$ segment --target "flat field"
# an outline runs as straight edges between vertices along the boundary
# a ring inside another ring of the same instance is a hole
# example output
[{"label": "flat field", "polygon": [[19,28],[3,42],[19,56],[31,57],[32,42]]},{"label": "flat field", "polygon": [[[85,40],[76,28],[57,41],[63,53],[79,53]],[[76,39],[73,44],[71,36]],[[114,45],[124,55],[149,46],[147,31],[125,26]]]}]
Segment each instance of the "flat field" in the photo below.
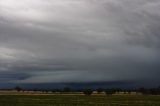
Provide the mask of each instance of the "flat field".
[{"label": "flat field", "polygon": [[115,96],[87,96],[79,95],[75,96],[67,95],[0,95],[0,106],[160,106],[160,96],[136,96],[138,95],[122,96],[124,95],[119,96],[113,95]]}]

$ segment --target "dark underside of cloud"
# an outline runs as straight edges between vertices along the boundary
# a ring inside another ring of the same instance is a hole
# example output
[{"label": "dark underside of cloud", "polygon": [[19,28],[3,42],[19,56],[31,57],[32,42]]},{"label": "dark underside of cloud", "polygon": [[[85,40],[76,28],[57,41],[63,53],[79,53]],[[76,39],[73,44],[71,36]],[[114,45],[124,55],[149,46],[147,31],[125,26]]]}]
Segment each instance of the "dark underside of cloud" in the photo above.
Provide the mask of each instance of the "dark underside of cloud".
[{"label": "dark underside of cloud", "polygon": [[9,87],[17,85],[30,86],[34,87],[36,86],[43,87],[44,85],[50,87],[72,85],[78,86],[75,83],[79,84],[79,86],[87,86],[89,83],[96,86],[113,86],[118,87],[147,86],[147,87],[160,85],[160,54],[159,56],[160,50],[160,1],[158,0],[44,0],[1,0],[0,3],[0,87]]}]

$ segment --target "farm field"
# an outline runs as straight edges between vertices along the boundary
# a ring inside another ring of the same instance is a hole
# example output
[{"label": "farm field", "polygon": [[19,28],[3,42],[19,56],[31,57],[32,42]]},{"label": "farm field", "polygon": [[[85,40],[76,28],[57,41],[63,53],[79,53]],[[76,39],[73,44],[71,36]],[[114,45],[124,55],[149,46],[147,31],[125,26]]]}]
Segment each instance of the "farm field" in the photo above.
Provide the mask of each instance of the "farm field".
[{"label": "farm field", "polygon": [[0,95],[0,106],[160,106],[160,96],[138,96],[134,95],[126,96],[105,96],[87,96],[79,95],[75,96],[59,95]]}]

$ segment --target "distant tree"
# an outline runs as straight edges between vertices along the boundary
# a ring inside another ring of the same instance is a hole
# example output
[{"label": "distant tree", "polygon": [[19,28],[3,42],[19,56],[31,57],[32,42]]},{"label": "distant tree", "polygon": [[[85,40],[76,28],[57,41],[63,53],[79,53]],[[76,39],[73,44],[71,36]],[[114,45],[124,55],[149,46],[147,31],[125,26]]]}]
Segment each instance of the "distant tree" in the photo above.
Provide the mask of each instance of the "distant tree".
[{"label": "distant tree", "polygon": [[116,88],[115,91],[117,92],[121,92],[123,90],[120,88]]},{"label": "distant tree", "polygon": [[23,89],[18,86],[14,88],[16,89],[15,90],[19,92]]},{"label": "distant tree", "polygon": [[160,95],[160,85],[157,89],[158,95]]},{"label": "distant tree", "polygon": [[55,89],[56,92],[62,92],[62,90],[60,89]]},{"label": "distant tree", "polygon": [[99,93],[103,92],[103,89],[101,88],[99,88],[95,90]]},{"label": "distant tree", "polygon": [[35,89],[32,90],[35,92],[39,91],[39,90],[35,88]]},{"label": "distant tree", "polygon": [[65,87],[63,90],[63,92],[71,92],[71,89],[69,87]]},{"label": "distant tree", "polygon": [[139,92],[140,92],[145,95],[151,94],[150,93],[150,91],[149,90],[144,88],[145,87],[141,87],[139,90]]},{"label": "distant tree", "polygon": [[42,92],[44,93],[48,93],[50,91],[47,89],[43,89]]},{"label": "distant tree", "polygon": [[132,90],[127,90],[128,94],[131,94]]},{"label": "distant tree", "polygon": [[158,89],[154,88],[150,89],[149,90],[150,94],[154,95],[158,95]]},{"label": "distant tree", "polygon": [[113,95],[116,91],[113,89],[106,89],[105,91],[106,95]]},{"label": "distant tree", "polygon": [[83,90],[83,92],[84,94],[89,96],[90,95],[93,93],[93,90],[90,89],[87,89]]},{"label": "distant tree", "polygon": [[57,91],[54,89],[52,89],[51,92],[54,93]]}]

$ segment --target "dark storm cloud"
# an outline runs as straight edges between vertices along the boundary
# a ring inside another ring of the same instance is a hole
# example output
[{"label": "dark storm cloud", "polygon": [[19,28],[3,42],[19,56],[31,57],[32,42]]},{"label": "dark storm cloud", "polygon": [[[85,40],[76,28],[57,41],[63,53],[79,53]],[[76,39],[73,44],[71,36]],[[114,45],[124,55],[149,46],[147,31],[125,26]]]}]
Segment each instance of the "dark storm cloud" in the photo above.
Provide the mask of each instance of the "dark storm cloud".
[{"label": "dark storm cloud", "polygon": [[101,82],[108,81],[134,81],[138,83],[142,82],[143,83],[150,81],[150,80],[155,81],[155,86],[160,80],[158,76],[160,67],[159,66],[160,58],[159,54],[160,50],[160,30],[159,32],[160,24],[160,4],[159,0],[133,0],[135,1],[127,0],[57,0],[34,0],[36,1],[28,0],[1,0],[0,3],[0,72],[2,77],[6,82],[10,81],[14,83],[41,83],[64,82],[92,82],[97,81]]}]

